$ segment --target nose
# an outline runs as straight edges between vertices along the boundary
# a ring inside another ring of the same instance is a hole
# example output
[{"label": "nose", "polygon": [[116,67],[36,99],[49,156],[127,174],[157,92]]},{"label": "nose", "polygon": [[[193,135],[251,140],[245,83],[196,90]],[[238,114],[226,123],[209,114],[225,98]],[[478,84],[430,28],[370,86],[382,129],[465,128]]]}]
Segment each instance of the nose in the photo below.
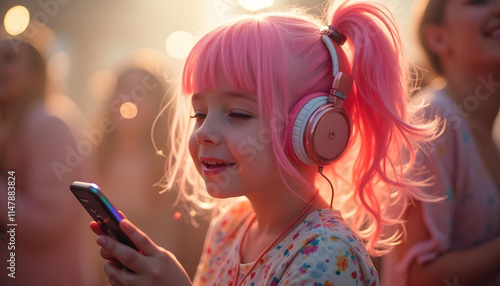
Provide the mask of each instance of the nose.
[{"label": "nose", "polygon": [[220,144],[221,140],[221,133],[220,124],[217,124],[216,120],[210,116],[207,116],[199,128],[197,129],[195,134],[197,143],[201,145],[216,145]]}]

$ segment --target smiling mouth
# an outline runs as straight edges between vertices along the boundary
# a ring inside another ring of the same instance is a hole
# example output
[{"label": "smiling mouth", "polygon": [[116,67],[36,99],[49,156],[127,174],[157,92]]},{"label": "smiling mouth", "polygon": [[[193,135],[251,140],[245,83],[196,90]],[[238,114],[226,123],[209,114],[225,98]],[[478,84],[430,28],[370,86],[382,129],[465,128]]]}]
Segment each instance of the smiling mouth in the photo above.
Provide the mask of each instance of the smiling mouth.
[{"label": "smiling mouth", "polygon": [[204,167],[208,169],[214,169],[221,168],[230,167],[234,165],[235,165],[235,163],[231,163],[217,162],[209,162],[211,163],[206,162],[202,162]]}]

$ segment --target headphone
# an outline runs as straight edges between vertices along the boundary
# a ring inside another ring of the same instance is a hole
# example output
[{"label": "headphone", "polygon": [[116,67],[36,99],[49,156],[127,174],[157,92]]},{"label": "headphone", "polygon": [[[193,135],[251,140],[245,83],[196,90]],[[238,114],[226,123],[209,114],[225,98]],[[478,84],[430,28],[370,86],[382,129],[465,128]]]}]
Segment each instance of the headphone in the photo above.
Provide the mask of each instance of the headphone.
[{"label": "headphone", "polygon": [[343,103],[346,99],[352,88],[353,81],[351,76],[343,72],[339,72],[339,60],[333,42],[341,45],[345,42],[346,37],[338,32],[334,27],[328,26],[321,30],[322,40],[327,47],[331,56],[333,68],[333,84],[329,94],[321,92],[312,93],[299,100],[294,106],[290,112],[288,126],[290,139],[288,145],[293,157],[300,162],[307,165],[318,166],[326,166],[338,158],[345,150],[349,141],[351,130],[351,122],[350,117],[343,107]]}]

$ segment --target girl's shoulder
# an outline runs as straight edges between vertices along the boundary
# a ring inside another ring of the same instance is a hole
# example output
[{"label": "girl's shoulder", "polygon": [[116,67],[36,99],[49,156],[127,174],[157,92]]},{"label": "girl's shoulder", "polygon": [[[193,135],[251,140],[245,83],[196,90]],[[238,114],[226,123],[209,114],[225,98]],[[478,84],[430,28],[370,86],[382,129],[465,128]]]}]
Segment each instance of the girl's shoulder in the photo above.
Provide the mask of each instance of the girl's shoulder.
[{"label": "girl's shoulder", "polygon": [[333,283],[343,285],[378,285],[378,275],[362,241],[344,220],[338,211],[327,209],[312,212],[297,229],[279,245],[271,255],[278,262],[289,266],[281,278],[291,284],[307,281],[312,285],[319,283],[326,285]]}]

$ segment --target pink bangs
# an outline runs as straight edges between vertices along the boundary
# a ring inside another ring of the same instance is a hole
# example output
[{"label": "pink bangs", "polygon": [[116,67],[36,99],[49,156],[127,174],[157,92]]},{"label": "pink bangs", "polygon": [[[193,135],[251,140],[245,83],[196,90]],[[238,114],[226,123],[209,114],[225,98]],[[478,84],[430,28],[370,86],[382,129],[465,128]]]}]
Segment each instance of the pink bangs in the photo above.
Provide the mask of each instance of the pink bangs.
[{"label": "pink bangs", "polygon": [[279,35],[280,31],[278,27],[271,25],[262,17],[246,18],[238,22],[222,26],[206,35],[197,43],[187,58],[183,73],[181,93],[186,94],[191,94],[209,90],[217,90],[222,80],[232,89],[253,94],[259,94],[259,86],[262,90],[265,79],[270,79],[277,76],[286,76],[286,58],[284,54],[277,56],[273,51],[284,50],[281,42],[276,36],[273,40],[264,38],[273,34]]}]

